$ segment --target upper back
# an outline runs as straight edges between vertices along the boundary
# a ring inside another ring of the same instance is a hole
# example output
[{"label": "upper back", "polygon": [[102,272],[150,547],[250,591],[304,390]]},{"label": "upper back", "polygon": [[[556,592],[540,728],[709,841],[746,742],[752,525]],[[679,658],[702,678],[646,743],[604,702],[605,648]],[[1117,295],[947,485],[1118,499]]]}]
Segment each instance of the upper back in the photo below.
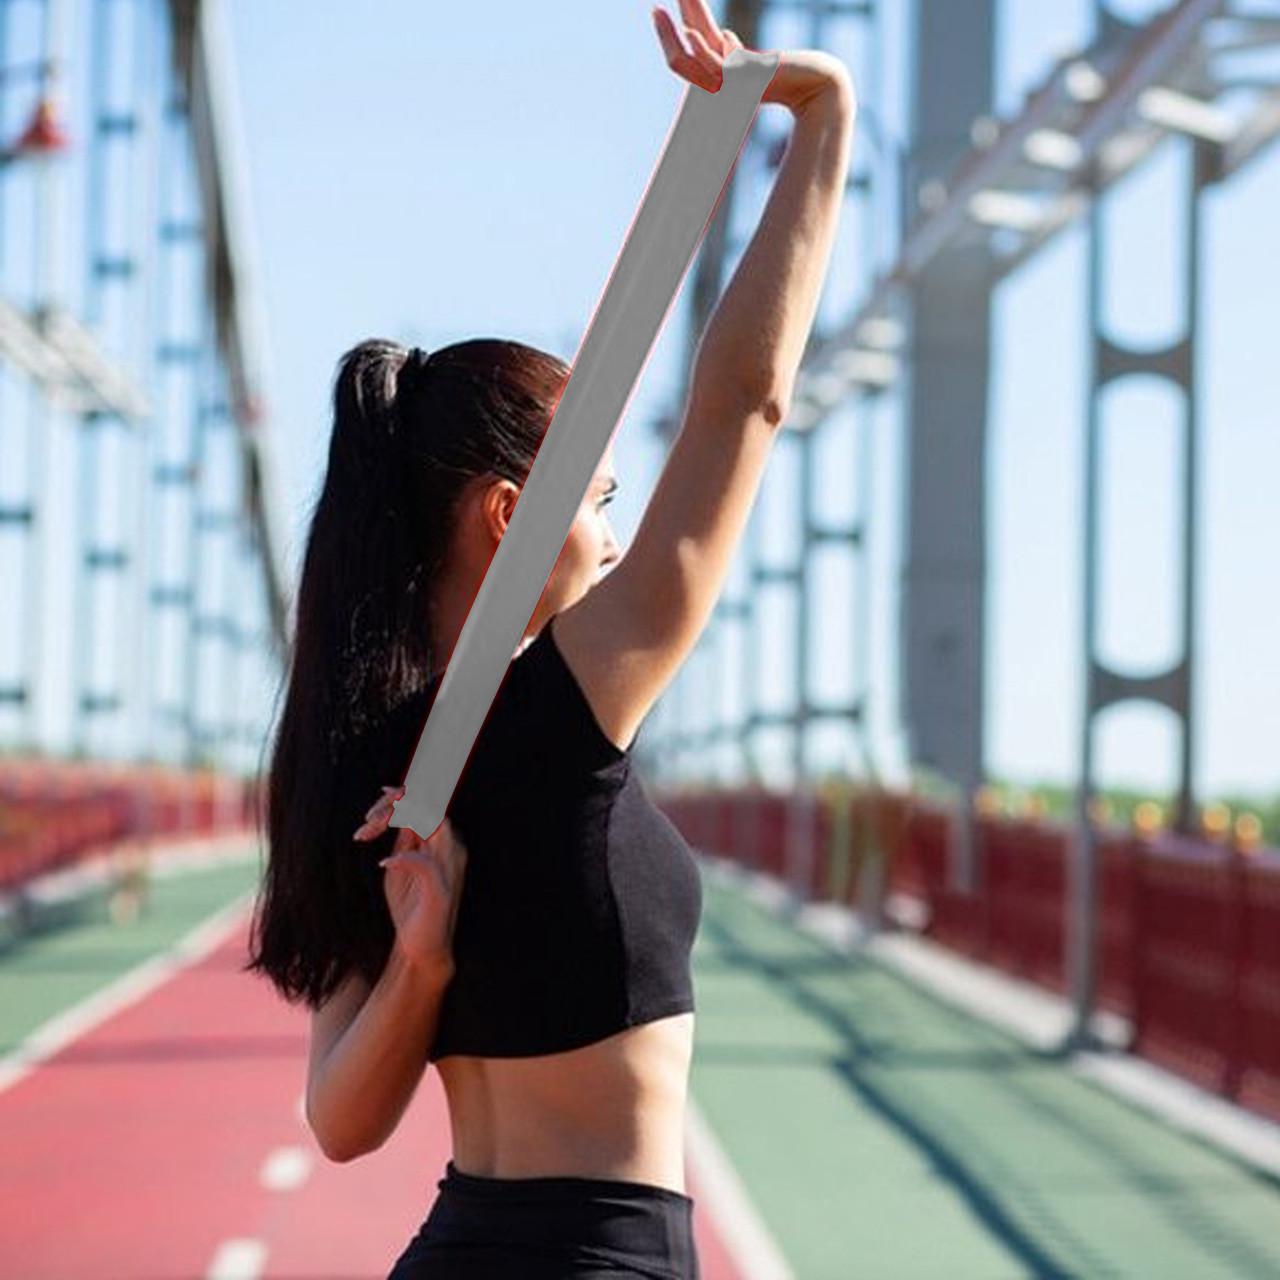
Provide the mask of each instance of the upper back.
[{"label": "upper back", "polygon": [[[632,763],[632,743],[620,747],[603,728],[558,644],[559,622],[547,624],[529,646],[514,659],[487,714],[447,812],[470,857],[453,936],[454,976],[444,995],[431,1061],[453,1053],[503,1057],[533,1056],[585,1045],[647,1020],[694,1009],[689,960],[702,902],[700,877],[689,846],[652,801]],[[424,693],[417,713],[399,718],[390,729],[403,771],[407,769],[439,681]]]}]

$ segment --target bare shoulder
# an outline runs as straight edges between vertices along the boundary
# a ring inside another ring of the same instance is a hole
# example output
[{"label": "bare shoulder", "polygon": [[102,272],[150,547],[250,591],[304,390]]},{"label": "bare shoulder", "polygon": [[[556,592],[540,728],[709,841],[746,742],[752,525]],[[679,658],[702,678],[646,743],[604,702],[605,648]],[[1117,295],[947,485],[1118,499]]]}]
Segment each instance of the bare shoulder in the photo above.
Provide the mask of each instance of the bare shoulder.
[{"label": "bare shoulder", "polygon": [[696,378],[683,420],[635,535],[622,558],[602,582],[554,618],[554,634],[562,654],[607,735],[624,750],[694,647],[712,614],[753,505],[764,469],[777,437],[778,416],[769,400]]},{"label": "bare shoulder", "polygon": [[670,655],[658,649],[615,582],[622,564],[578,601],[554,615],[547,625],[552,628],[553,640],[606,736],[621,750],[628,749],[647,714],[663,692],[674,671]]}]

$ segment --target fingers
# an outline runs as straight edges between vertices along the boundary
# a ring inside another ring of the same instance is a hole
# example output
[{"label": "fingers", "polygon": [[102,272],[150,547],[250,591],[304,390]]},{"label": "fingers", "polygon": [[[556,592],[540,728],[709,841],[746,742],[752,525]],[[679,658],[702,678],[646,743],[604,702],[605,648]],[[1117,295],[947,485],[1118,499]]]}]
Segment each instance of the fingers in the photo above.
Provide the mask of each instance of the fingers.
[{"label": "fingers", "polygon": [[685,33],[697,56],[686,51],[678,38],[673,20],[665,9],[655,6],[651,12],[668,65],[685,79],[711,92],[716,92],[723,81],[717,57],[701,33],[686,26]]},{"label": "fingers", "polygon": [[392,854],[422,848],[422,843],[416,832],[407,827],[397,829],[397,834],[392,847]]},{"label": "fingers", "polygon": [[361,841],[372,840],[386,830],[394,811],[394,805],[405,795],[405,786],[383,786],[383,794],[365,814],[366,822],[353,833],[353,839]]},{"label": "fingers", "polygon": [[721,32],[705,0],[678,0],[682,16],[686,29],[692,29],[717,56],[722,56],[726,51],[723,47]]},{"label": "fingers", "polygon": [[353,832],[352,839],[357,841],[366,842],[374,839],[385,831],[388,825],[388,820],[386,816],[370,818]]},{"label": "fingers", "polygon": [[379,862],[380,867],[396,867],[415,875],[431,873],[435,877],[441,891],[453,899],[450,911],[451,920],[457,916],[461,884],[465,876],[468,855],[465,847],[447,818],[438,831],[422,843],[410,829],[402,829],[393,852]]},{"label": "fingers", "polygon": [[690,57],[679,41],[673,21],[665,9],[655,5],[651,12],[664,53],[669,64],[675,69],[678,59]]},{"label": "fingers", "polygon": [[378,865],[383,865],[397,854],[414,855],[411,860],[423,864],[449,864],[457,866],[464,866],[469,853],[447,817],[434,834],[424,840],[410,828],[399,828],[391,854]]},{"label": "fingers", "polygon": [[385,809],[389,811],[394,808],[394,804],[405,795],[405,789],[404,785],[396,786],[385,785],[381,788],[383,793],[366,814],[366,817],[371,817],[375,812]]},{"label": "fingers", "polygon": [[708,42],[699,31],[686,27],[685,32],[694,48],[698,65],[703,68],[711,83],[705,86],[715,92],[723,83],[723,73],[720,65],[718,53],[713,50]]}]

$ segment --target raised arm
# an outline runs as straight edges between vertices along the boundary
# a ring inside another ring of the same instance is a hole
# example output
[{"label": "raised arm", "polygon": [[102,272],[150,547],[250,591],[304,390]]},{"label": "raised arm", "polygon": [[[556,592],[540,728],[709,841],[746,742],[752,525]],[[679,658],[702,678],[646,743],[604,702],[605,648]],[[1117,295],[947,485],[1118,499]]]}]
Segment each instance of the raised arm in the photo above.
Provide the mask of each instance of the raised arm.
[{"label": "raised arm", "polygon": [[690,382],[690,402],[714,404],[727,396],[757,402],[775,423],[785,418],[796,376],[816,315],[844,200],[856,108],[853,87],[841,63],[822,52],[783,53],[784,65],[794,75],[798,60],[806,59],[804,80],[809,89],[797,102],[786,101],[795,121],[783,163],[755,233],[709,319],[698,347]]},{"label": "raised arm", "polygon": [[766,100],[781,102],[796,118],[784,160],[755,233],[715,309],[700,342],[683,421],[631,545],[610,575],[557,618],[556,637],[601,725],[616,742],[626,745],[693,647],[711,615],[746,523],[788,403],[820,298],[844,198],[855,111],[854,89],[842,64],[822,52],[787,52]]}]

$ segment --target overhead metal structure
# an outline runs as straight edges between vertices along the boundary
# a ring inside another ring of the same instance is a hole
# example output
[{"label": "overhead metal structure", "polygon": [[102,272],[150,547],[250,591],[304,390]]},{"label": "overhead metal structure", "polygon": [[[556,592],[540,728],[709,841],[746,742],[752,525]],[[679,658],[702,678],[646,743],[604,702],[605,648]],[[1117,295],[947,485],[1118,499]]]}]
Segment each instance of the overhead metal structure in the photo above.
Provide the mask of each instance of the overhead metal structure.
[{"label": "overhead metal structure", "polygon": [[[119,430],[126,448],[146,435],[139,427],[153,419],[154,405],[149,398],[134,415],[104,400],[81,404],[73,466],[78,469],[75,501],[65,517],[79,534],[74,563],[72,644],[75,693],[71,746],[73,755],[89,755],[98,717],[118,718],[126,703],[125,683],[146,640],[150,620],[144,611],[123,607],[129,570],[146,557],[146,534],[138,529],[109,531],[104,509],[115,505],[103,478],[108,475],[109,431]],[[109,71],[112,55],[123,48],[144,66],[154,31],[143,19],[137,0],[87,8],[90,27],[87,96],[91,124],[85,140],[86,183],[84,316],[90,332],[103,333],[105,319],[116,307],[136,321],[129,304],[138,298],[143,248],[137,242],[146,229],[120,213],[138,187],[146,157],[143,124],[147,76],[128,77],[119,92],[113,93]],[[114,594],[117,637],[109,687],[98,687],[102,639],[95,606],[106,592]],[[124,227],[124,235],[112,236],[113,225]],[[131,513],[146,509],[144,503],[132,503]],[[133,478],[144,469],[134,463]]]},{"label": "overhead metal structure", "polygon": [[73,315],[59,307],[24,309],[0,298],[0,354],[19,367],[40,386],[54,407],[80,413],[94,412],[115,413],[134,421],[144,421],[151,413],[150,402],[128,373],[104,353],[92,334]]},{"label": "overhead metal structure", "polygon": [[1016,269],[1084,215],[1092,198],[1114,186],[1171,136],[1199,137],[1208,144],[1217,181],[1227,178],[1258,157],[1280,132],[1280,72],[1238,69],[1232,60],[1280,47],[1280,5],[1207,0],[1185,0],[1136,28],[1113,19],[1103,24],[1099,41],[1058,61],[1041,86],[1029,93],[1020,112],[1008,121],[982,116],[971,123],[974,146],[946,178],[925,186],[919,193],[920,210],[911,223],[897,256],[847,323],[814,339],[800,370],[786,429],[810,430],[851,393],[876,392],[894,383],[901,373],[900,351],[909,318],[910,288],[926,265],[944,251],[980,242],[990,247],[992,283]]},{"label": "overhead metal structure", "polygon": [[203,205],[208,291],[212,302],[216,340],[228,370],[232,411],[242,451],[244,494],[250,524],[256,534],[271,610],[271,637],[282,659],[291,634],[286,587],[288,575],[284,560],[286,504],[281,500],[279,476],[266,411],[264,380],[265,327],[250,248],[249,226],[244,208],[243,150],[236,115],[238,98],[232,80],[232,63],[221,0],[170,0],[176,65],[189,96],[192,133]]},{"label": "overhead metal structure", "polygon": [[[261,701],[237,693],[286,660],[290,629],[283,502],[264,393],[268,362],[244,202],[243,149],[222,0],[5,0],[0,6],[0,182],[4,278],[0,288],[0,362],[5,382],[26,396],[25,412],[3,412],[0,441],[11,460],[26,437],[26,491],[0,504],[0,531],[16,530],[24,587],[8,618],[21,637],[16,669],[0,686],[0,703],[23,712],[18,749],[41,750],[35,715],[41,670],[72,691],[70,751],[100,757],[131,754],[250,770],[262,739]],[[69,644],[73,674],[69,683],[50,647],[43,599],[57,587],[48,558],[54,524],[72,526]],[[44,460],[62,433],[58,414],[72,420],[70,502],[62,506]],[[69,167],[84,171],[83,247],[65,233],[61,219]],[[84,299],[63,297],[62,267],[72,244],[83,257]],[[62,129],[64,98],[87,104],[85,137]],[[142,722],[141,747],[124,744],[125,716],[136,706]],[[72,19],[89,24],[88,39],[71,41]],[[9,216],[30,191],[33,217]]]}]

